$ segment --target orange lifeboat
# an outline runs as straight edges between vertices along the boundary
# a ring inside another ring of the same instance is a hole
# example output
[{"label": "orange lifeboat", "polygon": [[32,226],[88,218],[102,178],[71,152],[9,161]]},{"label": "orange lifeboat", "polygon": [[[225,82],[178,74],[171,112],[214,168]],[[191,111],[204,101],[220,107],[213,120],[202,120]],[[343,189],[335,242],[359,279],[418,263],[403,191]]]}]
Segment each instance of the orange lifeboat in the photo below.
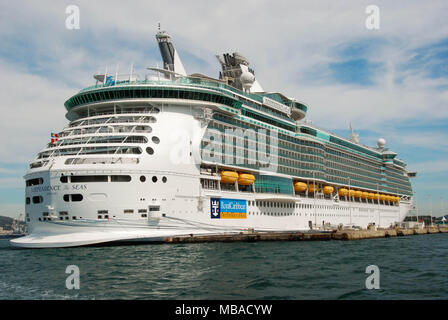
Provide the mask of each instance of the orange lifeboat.
[{"label": "orange lifeboat", "polygon": [[294,184],[294,190],[297,191],[302,192],[306,191],[307,187],[307,184],[303,182],[297,182],[295,183]]},{"label": "orange lifeboat", "polygon": [[345,188],[342,188],[338,190],[338,193],[340,197],[344,197],[348,195],[349,191],[349,190]]},{"label": "orange lifeboat", "polygon": [[357,190],[356,192],[355,190],[355,197],[357,198],[361,198],[362,196],[362,191]]},{"label": "orange lifeboat", "polygon": [[367,192],[362,192],[362,197],[363,199],[367,199],[369,197],[369,193]]},{"label": "orange lifeboat", "polygon": [[318,184],[314,185],[310,183],[308,187],[308,192],[314,193],[318,189],[317,185]]},{"label": "orange lifeboat", "polygon": [[332,194],[334,190],[335,189],[331,186],[324,186],[323,189],[323,193],[329,195],[327,194]]},{"label": "orange lifeboat", "polygon": [[354,191],[356,190],[349,190],[349,195],[350,197],[354,197],[356,192]]},{"label": "orange lifeboat", "polygon": [[239,176],[237,172],[231,171],[222,171],[221,174],[221,182],[224,183],[235,183],[237,180]]},{"label": "orange lifeboat", "polygon": [[368,199],[372,200],[375,199],[375,194],[373,193],[368,193]]},{"label": "orange lifeboat", "polygon": [[380,200],[382,201],[386,201],[386,195],[382,194],[380,194]]},{"label": "orange lifeboat", "polygon": [[238,184],[241,185],[252,185],[255,181],[255,176],[251,174],[240,173],[238,179]]}]

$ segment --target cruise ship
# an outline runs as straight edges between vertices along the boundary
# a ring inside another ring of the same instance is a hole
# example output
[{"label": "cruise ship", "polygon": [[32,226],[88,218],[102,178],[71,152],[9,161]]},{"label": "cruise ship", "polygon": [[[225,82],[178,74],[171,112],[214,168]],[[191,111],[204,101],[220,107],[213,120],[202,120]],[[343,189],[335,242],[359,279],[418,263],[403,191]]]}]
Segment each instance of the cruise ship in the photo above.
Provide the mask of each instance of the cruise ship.
[{"label": "cruise ship", "polygon": [[406,164],[387,148],[382,137],[374,147],[361,144],[358,135],[353,132],[348,139],[318,127],[305,118],[309,106],[300,100],[263,89],[247,58],[237,52],[215,56],[222,69],[216,79],[199,73],[188,75],[168,33],[159,29],[156,36],[163,63],[162,67],[147,67],[142,78],[132,70],[126,75],[110,72],[94,75],[95,84],[83,89],[65,101],[66,117],[70,123],[59,132],[52,133],[48,143],[30,164],[26,177],[25,211],[28,235],[11,241],[13,246],[30,248],[68,247],[101,244],[164,241],[167,237],[226,234],[246,232],[306,231],[342,227],[351,228],[388,227],[404,220],[412,205],[411,173],[406,170]]}]

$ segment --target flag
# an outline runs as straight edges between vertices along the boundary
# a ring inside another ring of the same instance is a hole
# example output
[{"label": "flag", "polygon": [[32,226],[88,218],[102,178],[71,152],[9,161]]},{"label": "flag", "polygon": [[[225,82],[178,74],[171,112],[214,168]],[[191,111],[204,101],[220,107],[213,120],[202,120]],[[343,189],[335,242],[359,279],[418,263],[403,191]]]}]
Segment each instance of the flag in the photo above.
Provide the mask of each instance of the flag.
[{"label": "flag", "polygon": [[49,143],[54,144],[57,140],[58,142],[59,135],[56,133],[51,132],[51,142]]}]

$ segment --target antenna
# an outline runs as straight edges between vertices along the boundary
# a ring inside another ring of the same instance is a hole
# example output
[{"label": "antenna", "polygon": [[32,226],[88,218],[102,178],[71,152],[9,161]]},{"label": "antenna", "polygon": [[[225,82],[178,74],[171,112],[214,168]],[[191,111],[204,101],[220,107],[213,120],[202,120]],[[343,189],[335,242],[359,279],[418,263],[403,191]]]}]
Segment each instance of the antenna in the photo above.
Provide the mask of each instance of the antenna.
[{"label": "antenna", "polygon": [[158,24],[158,30],[160,33],[161,28],[160,21]]},{"label": "antenna", "polygon": [[134,65],[134,64],[132,61],[131,68],[129,78],[129,82],[131,82],[133,73]]},{"label": "antenna", "polygon": [[350,128],[351,134],[350,132],[350,137],[352,141],[358,144],[360,143],[359,138],[359,134],[355,134],[353,130],[351,122],[350,123]]}]

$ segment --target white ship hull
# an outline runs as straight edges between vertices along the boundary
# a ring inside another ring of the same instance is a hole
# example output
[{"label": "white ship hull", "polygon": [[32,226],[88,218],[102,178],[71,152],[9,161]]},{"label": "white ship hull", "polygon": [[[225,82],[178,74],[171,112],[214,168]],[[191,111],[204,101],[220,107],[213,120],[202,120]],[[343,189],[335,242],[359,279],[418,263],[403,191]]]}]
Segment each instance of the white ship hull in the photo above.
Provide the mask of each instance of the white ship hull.
[{"label": "white ship hull", "polygon": [[[155,242],[165,241],[167,237],[179,236],[204,235],[236,233],[252,230],[260,232],[273,231],[305,231],[310,230],[310,221],[313,228],[322,228],[324,224],[335,226],[340,224],[358,226],[365,229],[371,223],[381,227],[388,227],[403,220],[410,208],[410,203],[403,201],[398,206],[378,205],[364,203],[332,200],[282,196],[276,194],[250,195],[232,192],[215,192],[211,193],[204,190],[200,197],[177,197],[166,205],[171,209],[153,214],[146,218],[134,219],[112,218],[100,220],[96,219],[80,218],[76,220],[60,220],[56,218],[50,218],[46,221],[39,221],[33,224],[31,234],[11,241],[14,246],[26,248],[39,248],[66,247],[125,242]],[[210,200],[222,197],[226,199],[247,200],[246,218],[240,219],[211,219],[212,213],[210,207]],[[97,212],[99,206],[86,206],[79,209],[78,218],[82,214],[89,211]],[[273,202],[282,204],[284,208],[274,208],[270,207]],[[256,206],[257,200],[262,206]]]}]

